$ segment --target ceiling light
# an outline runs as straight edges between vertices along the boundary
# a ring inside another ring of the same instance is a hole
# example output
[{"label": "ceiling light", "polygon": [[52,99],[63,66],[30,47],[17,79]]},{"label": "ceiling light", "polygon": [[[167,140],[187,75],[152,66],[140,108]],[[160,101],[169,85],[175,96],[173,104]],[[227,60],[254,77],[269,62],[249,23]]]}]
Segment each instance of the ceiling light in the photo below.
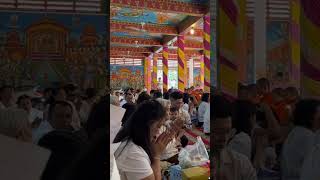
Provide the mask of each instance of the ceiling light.
[{"label": "ceiling light", "polygon": [[194,35],[195,31],[193,26],[190,31],[190,34],[193,35]]}]

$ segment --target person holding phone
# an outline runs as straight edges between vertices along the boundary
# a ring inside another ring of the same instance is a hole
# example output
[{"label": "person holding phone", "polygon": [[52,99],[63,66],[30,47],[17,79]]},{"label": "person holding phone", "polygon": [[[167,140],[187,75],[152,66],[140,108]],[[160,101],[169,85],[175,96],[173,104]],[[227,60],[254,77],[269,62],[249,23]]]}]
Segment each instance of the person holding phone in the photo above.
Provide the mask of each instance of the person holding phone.
[{"label": "person holding phone", "polygon": [[136,110],[128,120],[128,121],[116,136],[114,143],[120,143],[120,145],[114,154],[119,172],[121,180],[161,180],[161,176],[160,157],[169,142],[173,139],[175,132],[173,131],[167,131],[160,133],[160,129],[164,124],[167,118],[167,113],[164,107],[156,100],[150,100],[144,102],[138,106]]}]

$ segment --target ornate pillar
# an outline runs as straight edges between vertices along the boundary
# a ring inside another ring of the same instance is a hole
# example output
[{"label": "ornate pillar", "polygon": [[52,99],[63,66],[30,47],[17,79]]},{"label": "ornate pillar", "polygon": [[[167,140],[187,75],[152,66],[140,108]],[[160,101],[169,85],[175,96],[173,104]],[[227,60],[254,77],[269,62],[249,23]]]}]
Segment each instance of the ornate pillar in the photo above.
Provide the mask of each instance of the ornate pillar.
[{"label": "ornate pillar", "polygon": [[238,33],[239,15],[238,2],[234,0],[219,0],[218,2],[217,23],[216,21],[217,27],[217,46],[218,48],[217,53],[218,59],[217,78],[218,84],[217,82],[218,89],[222,91],[226,96],[233,97],[231,98],[237,97],[238,81],[238,70],[237,63],[238,59],[237,55]]},{"label": "ornate pillar", "polygon": [[156,54],[153,54],[153,64],[152,68],[153,66],[152,75],[152,89],[155,90],[158,88],[158,83],[157,74],[158,70],[157,66],[158,58]]},{"label": "ornate pillar", "polygon": [[150,92],[151,88],[151,62],[150,57],[146,57],[144,60],[144,76],[145,80],[144,78],[145,87],[146,87],[148,92]]},{"label": "ornate pillar", "polygon": [[300,92],[300,81],[301,83],[300,75],[301,77],[300,70],[300,66],[301,60],[300,62],[301,55],[301,51],[300,42],[301,44],[300,37],[300,8],[301,10],[300,0],[292,0],[290,1],[291,11],[291,15],[290,28],[291,32],[290,35],[291,55],[291,80],[291,84],[295,86]]},{"label": "ornate pillar", "polygon": [[301,25],[300,24],[301,30],[301,41],[302,39],[301,46],[301,61],[301,80],[302,97],[311,97],[320,98],[320,65],[319,61],[320,53],[320,21],[319,17],[320,7],[320,0],[309,0],[307,1],[300,1],[301,5],[301,17],[300,21]]},{"label": "ornate pillar", "polygon": [[184,35],[179,35],[178,38],[178,88],[180,91],[184,91],[186,82],[185,81],[186,63],[184,49],[185,43],[184,39]]},{"label": "ornate pillar", "polygon": [[204,30],[203,33],[204,52],[204,92],[209,93],[210,93],[210,68],[211,70],[210,63],[210,16],[205,16],[203,19]]},{"label": "ornate pillar", "polygon": [[204,62],[204,56],[201,56],[200,61],[200,78],[201,84],[200,82],[202,90],[204,87],[204,70],[205,72],[204,67],[205,69],[204,65],[205,67]]},{"label": "ornate pillar", "polygon": [[188,80],[189,84],[188,83],[189,87],[193,86],[194,82],[193,83],[194,79],[194,62],[193,58],[190,58],[189,61],[189,74],[188,72],[189,82]]}]

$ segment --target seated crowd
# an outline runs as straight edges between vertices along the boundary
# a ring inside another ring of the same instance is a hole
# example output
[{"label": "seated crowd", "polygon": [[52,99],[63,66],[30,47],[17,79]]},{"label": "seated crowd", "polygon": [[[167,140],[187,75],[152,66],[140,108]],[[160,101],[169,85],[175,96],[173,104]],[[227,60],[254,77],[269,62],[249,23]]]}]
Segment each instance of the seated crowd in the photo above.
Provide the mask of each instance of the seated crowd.
[{"label": "seated crowd", "polygon": [[[158,180],[167,178],[168,166],[179,164],[179,152],[192,143],[187,134],[190,131],[200,131],[204,137],[210,138],[212,146],[210,150],[211,166],[214,179],[223,180],[263,180],[267,179],[298,180],[318,180],[320,176],[320,101],[316,99],[306,99],[300,96],[297,89],[293,87],[270,89],[270,84],[267,79],[263,78],[258,80],[256,84],[243,85],[239,83],[238,92],[238,97],[233,98],[215,89],[212,93],[205,93],[200,89],[189,88],[182,92],[172,89],[163,93],[158,90],[153,90],[149,93],[138,89],[127,88],[122,95],[121,91],[105,92],[100,94],[93,88],[82,90],[74,85],[70,84],[57,88],[48,88],[41,91],[42,96],[38,97],[32,94],[23,93],[18,96],[13,87],[7,86],[0,87],[0,134],[13,138],[20,142],[25,142],[39,146],[51,151],[50,157],[42,174],[41,180],[60,179],[72,180],[81,179],[114,179],[118,176],[122,180]],[[111,174],[107,173],[107,158],[106,154],[109,150],[108,131],[109,118],[107,113],[110,104],[125,109],[120,128],[114,139],[110,144],[118,144],[110,162],[114,161]]]},{"label": "seated crowd", "polygon": [[107,140],[109,129],[107,129],[108,121],[107,112],[109,97],[104,94],[100,97],[96,90],[92,88],[82,91],[75,85],[69,84],[62,87],[56,88],[49,88],[36,92],[17,93],[13,87],[9,86],[4,86],[0,88],[0,135],[13,138],[20,142],[29,143],[46,149],[51,152],[49,159],[42,173],[41,180],[52,180],[63,179],[67,180],[78,179],[105,179],[108,175],[106,168],[107,158],[104,158],[108,148],[108,144]]},{"label": "seated crowd", "polygon": [[[121,179],[162,179],[164,170],[163,162],[178,164],[177,157],[180,150],[188,144],[188,139],[185,135],[187,129],[201,129],[205,134],[210,136],[213,145],[210,150],[213,157],[211,166],[215,179],[224,180],[263,180],[267,179],[300,180],[319,180],[320,164],[313,159],[320,155],[319,131],[320,127],[320,101],[316,99],[305,98],[301,97],[297,89],[293,87],[271,89],[268,79],[263,78],[258,80],[256,84],[243,85],[239,83],[238,92],[238,97],[233,98],[216,90],[211,94],[195,92],[188,89],[183,93],[173,89],[163,93],[153,89],[150,94],[130,88],[125,90],[124,96],[117,92],[111,95],[111,103],[127,109],[121,129],[114,142],[121,144],[114,155],[115,160]],[[210,112],[210,103],[213,108]],[[212,125],[210,134],[210,121]]]}]

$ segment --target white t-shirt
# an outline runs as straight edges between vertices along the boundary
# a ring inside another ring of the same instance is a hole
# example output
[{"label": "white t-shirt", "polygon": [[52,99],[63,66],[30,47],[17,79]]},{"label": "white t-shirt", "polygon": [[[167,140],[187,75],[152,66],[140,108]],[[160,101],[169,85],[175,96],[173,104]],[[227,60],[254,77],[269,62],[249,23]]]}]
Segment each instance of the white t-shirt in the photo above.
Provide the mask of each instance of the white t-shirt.
[{"label": "white t-shirt", "polygon": [[316,144],[311,152],[304,161],[303,167],[302,167],[300,180],[319,180],[320,176],[320,132],[319,130],[316,134]]},{"label": "white t-shirt", "polygon": [[198,121],[200,122],[204,122],[205,114],[205,113],[210,107],[209,103],[202,101],[199,106],[198,111]]},{"label": "white t-shirt", "polygon": [[123,99],[124,100],[120,101],[120,107],[124,106],[123,105],[127,103],[127,101]]},{"label": "white t-shirt", "polygon": [[38,110],[39,109],[32,108],[30,112],[29,118],[29,122],[32,123],[33,123],[36,118],[42,119],[43,121],[43,112]]},{"label": "white t-shirt", "polygon": [[304,160],[312,150],[315,144],[315,133],[310,130],[303,127],[296,127],[289,133],[288,137],[283,145],[281,162],[282,174],[284,180],[298,180],[300,179],[301,171]]},{"label": "white t-shirt", "polygon": [[182,108],[184,110],[188,112],[189,112],[189,105],[185,103]]},{"label": "white t-shirt", "polygon": [[229,148],[234,151],[244,155],[249,159],[251,159],[252,144],[251,139],[249,135],[243,132],[239,132],[241,133],[236,134],[233,138],[228,145]]},{"label": "white t-shirt", "polygon": [[204,133],[210,133],[210,109],[209,107],[205,113],[204,117],[204,121],[203,128]]},{"label": "white t-shirt", "polygon": [[122,180],[140,180],[145,178],[153,174],[153,171],[151,167],[151,162],[149,157],[142,147],[138,146],[131,141],[123,141],[117,150],[114,155],[121,179]]}]

